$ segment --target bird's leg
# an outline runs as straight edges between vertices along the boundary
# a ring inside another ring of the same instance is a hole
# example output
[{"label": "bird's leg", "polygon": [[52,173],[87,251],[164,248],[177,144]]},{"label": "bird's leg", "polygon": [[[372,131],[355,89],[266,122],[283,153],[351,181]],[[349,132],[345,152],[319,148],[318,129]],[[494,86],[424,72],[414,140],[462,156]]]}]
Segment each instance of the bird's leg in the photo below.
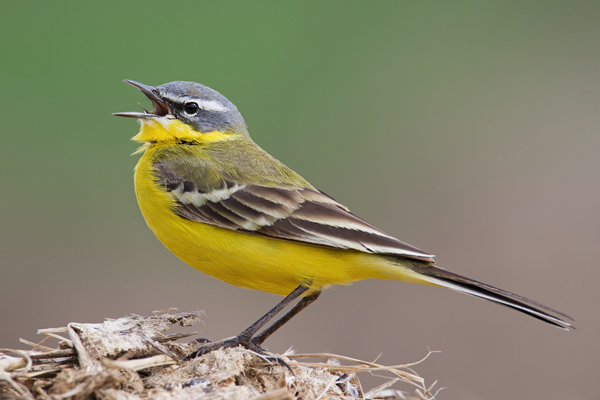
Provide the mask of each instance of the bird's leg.
[{"label": "bird's leg", "polygon": [[252,337],[251,342],[256,345],[261,345],[267,338],[281,327],[318,298],[321,292],[317,292],[303,298],[291,309],[283,316],[272,324],[266,329],[258,335]]},{"label": "bird's leg", "polygon": [[[262,317],[237,336],[227,340],[210,343],[202,346],[199,350],[188,357],[189,358],[197,357],[220,348],[229,348],[236,347],[240,345],[244,347],[263,355],[266,352],[259,346],[267,337],[288,321],[296,314],[317,298],[315,298],[301,306],[305,299],[303,299],[286,314],[263,332],[258,338],[257,343],[254,342],[253,337],[256,333],[276,315],[292,302],[309,289],[307,286],[300,285],[295,289],[272,309]],[[311,295],[306,298],[310,298],[315,295]],[[293,314],[288,316],[291,312]]]},{"label": "bird's leg", "polygon": [[309,289],[308,287],[300,285],[272,309],[248,328],[241,333],[238,337],[244,342],[250,342],[250,339],[268,322],[276,315],[293,301],[297,298],[303,293]]}]

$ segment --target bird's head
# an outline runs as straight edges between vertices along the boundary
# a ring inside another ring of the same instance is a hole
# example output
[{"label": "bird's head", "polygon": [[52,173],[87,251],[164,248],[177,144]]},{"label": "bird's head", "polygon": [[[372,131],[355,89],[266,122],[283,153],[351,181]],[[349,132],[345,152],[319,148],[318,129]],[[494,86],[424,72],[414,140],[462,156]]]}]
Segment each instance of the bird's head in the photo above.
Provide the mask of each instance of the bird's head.
[{"label": "bird's head", "polygon": [[152,101],[153,107],[150,111],[143,108],[144,112],[120,112],[113,115],[140,119],[142,126],[140,132],[132,139],[139,142],[159,143],[164,142],[198,142],[202,143],[222,140],[241,136],[248,136],[244,120],[234,104],[218,92],[201,84],[192,82],[176,81],[153,87],[130,80],[125,80],[125,82],[139,89]]}]

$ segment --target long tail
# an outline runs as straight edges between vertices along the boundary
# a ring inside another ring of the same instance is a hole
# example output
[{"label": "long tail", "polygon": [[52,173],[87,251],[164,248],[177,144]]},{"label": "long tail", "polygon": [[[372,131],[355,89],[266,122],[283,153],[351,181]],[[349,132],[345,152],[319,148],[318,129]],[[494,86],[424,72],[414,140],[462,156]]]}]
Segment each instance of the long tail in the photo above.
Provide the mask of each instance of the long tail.
[{"label": "long tail", "polygon": [[571,317],[539,303],[498,288],[445,270],[431,265],[425,266],[419,266],[412,264],[411,268],[414,272],[418,273],[422,279],[430,283],[451,289],[465,294],[484,299],[509,307],[552,325],[567,330],[574,329],[571,323],[565,320],[574,321]]}]

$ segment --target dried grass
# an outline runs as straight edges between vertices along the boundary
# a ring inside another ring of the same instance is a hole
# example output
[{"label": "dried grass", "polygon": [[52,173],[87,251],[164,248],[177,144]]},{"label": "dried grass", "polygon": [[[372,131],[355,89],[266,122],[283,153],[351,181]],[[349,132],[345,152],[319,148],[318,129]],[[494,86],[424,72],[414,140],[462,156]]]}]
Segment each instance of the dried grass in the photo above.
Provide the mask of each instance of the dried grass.
[{"label": "dried grass", "polygon": [[[307,400],[342,399],[433,399],[435,394],[411,368],[414,364],[387,366],[332,354],[294,354],[290,352],[278,356],[291,368],[269,362],[268,358],[242,348],[221,349],[191,360],[184,359],[200,345],[196,342],[181,344],[174,341],[197,334],[165,334],[171,325],[190,326],[203,315],[200,311],[176,314],[155,314],[148,317],[132,315],[98,324],[69,323],[67,327],[38,330],[46,338],[37,344],[21,339],[22,343],[31,346],[31,350],[0,349],[0,399],[52,400],[73,399],[125,400],[152,399],[170,400],[196,398],[211,400],[233,399],[280,400],[302,399]],[[357,374],[383,372],[390,375],[382,385],[364,392]],[[392,388],[399,381],[416,387],[414,396]],[[50,337],[59,340],[57,348],[49,347],[47,343]],[[310,362],[306,359],[323,360]]]}]

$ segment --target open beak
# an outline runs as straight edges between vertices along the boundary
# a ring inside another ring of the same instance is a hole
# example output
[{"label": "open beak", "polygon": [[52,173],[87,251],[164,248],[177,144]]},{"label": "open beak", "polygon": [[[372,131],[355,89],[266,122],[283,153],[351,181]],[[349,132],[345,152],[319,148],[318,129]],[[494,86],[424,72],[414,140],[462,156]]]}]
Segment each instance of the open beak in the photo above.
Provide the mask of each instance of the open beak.
[{"label": "open beak", "polygon": [[170,114],[170,109],[167,103],[165,102],[158,96],[159,92],[157,88],[150,86],[131,80],[126,79],[123,81],[137,88],[141,91],[152,101],[153,107],[150,112],[144,109],[144,112],[124,112],[114,113],[111,115],[134,118],[151,119],[155,117],[161,117]]}]

